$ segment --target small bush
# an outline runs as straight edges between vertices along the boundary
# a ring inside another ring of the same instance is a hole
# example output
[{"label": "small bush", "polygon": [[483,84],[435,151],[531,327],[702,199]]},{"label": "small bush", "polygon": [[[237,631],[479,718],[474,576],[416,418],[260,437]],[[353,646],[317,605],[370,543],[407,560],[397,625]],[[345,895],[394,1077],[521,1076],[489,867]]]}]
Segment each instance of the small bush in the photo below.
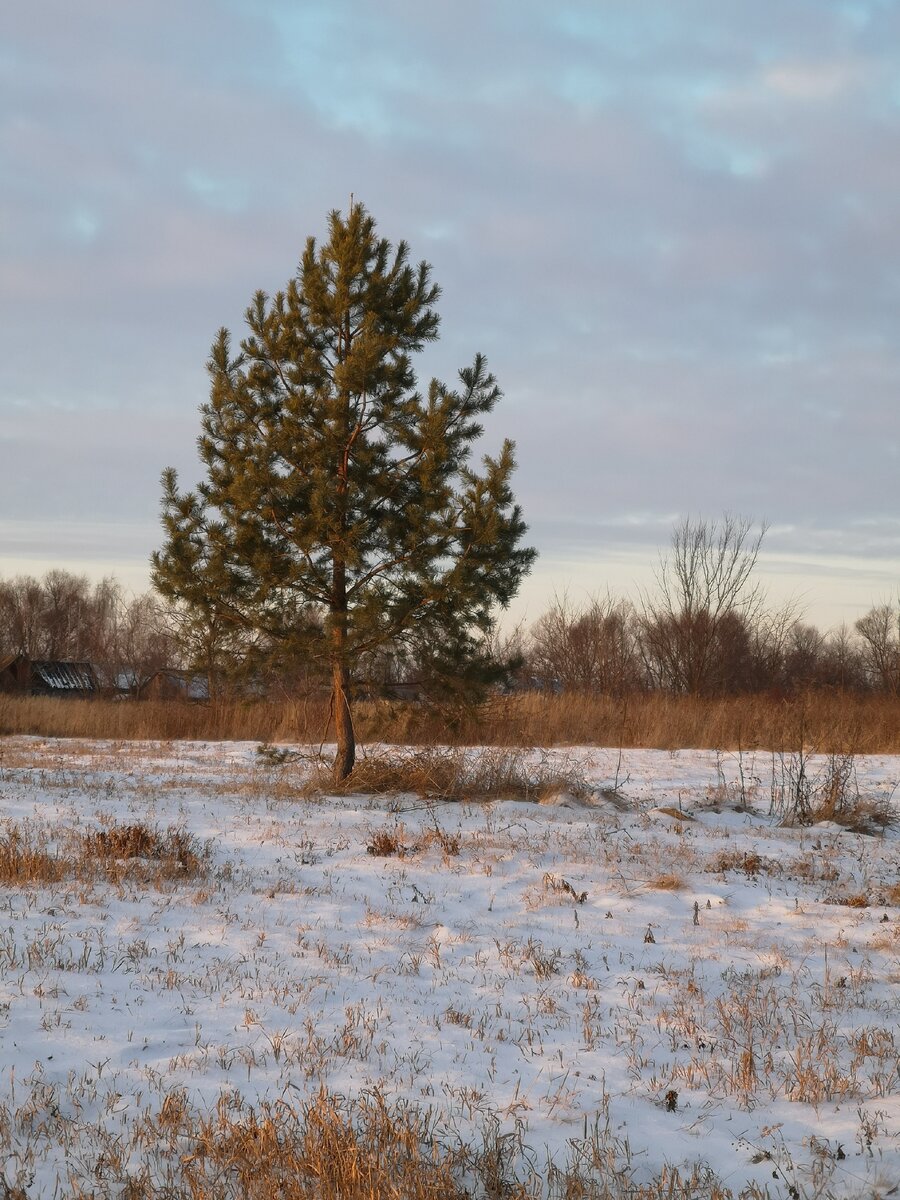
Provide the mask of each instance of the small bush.
[{"label": "small bush", "polygon": [[296,760],[300,757],[299,752],[285,748],[280,748],[267,743],[261,743],[256,749],[257,760],[261,765],[269,767],[279,767]]},{"label": "small bush", "polygon": [[205,872],[210,853],[191,835],[177,827],[160,830],[136,823],[122,826],[115,825],[83,835],[64,837],[51,852],[48,833],[26,824],[9,824],[0,839],[0,885],[53,884],[69,879],[88,882],[101,877],[117,883],[128,881],[160,884],[165,881],[196,877]]},{"label": "small bush", "polygon": [[371,842],[367,846],[367,854],[377,857],[404,857],[410,853],[410,848],[402,843],[399,830],[382,829],[375,832],[372,836]]},{"label": "small bush", "polygon": [[883,834],[888,830],[896,827],[899,819],[897,811],[887,799],[858,797],[854,804],[845,808],[838,812],[825,815],[818,819],[831,819],[849,831],[874,836]]},{"label": "small bush", "polygon": [[452,748],[428,748],[410,753],[384,752],[362,756],[346,781],[336,786],[324,765],[311,779],[310,786],[315,791],[331,794],[359,794],[416,795],[429,800],[452,802],[498,800],[506,799],[534,801],[551,790],[565,791],[582,798],[593,793],[578,767],[556,767],[548,763],[530,768],[521,750],[485,748],[474,751]]},{"label": "small bush", "polygon": [[193,877],[201,873],[207,854],[194,836],[175,826],[162,831],[140,823],[122,825],[114,825],[83,836],[82,844],[84,853],[107,868],[116,863],[134,864],[134,860],[142,860],[160,869],[164,877],[173,878],[180,876]]},{"label": "small bush", "polygon": [[823,767],[817,772],[813,770],[811,753],[806,747],[789,754],[782,753],[773,759],[772,798],[771,810],[786,825],[806,826],[823,821],[832,821],[853,832],[872,835],[883,833],[898,823],[898,815],[889,798],[862,797],[859,790],[854,754],[833,753],[828,756]]}]

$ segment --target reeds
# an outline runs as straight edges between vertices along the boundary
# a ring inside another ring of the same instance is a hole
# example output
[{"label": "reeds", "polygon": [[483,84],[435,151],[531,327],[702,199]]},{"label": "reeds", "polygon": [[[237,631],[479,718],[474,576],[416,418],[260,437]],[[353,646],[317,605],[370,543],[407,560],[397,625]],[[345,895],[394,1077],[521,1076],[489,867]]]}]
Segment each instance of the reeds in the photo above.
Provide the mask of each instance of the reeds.
[{"label": "reeds", "polygon": [[[476,711],[451,711],[430,705],[380,701],[358,702],[353,709],[357,737],[361,743],[383,742],[422,745],[552,746],[586,744],[632,748],[762,749],[852,754],[900,752],[900,699],[835,692],[816,692],[785,699],[757,695],[710,699],[650,693],[620,698],[593,695],[528,693],[494,698]],[[329,730],[328,699],[237,701],[217,701],[212,703],[84,701],[0,696],[0,734],[30,734],[51,737],[81,737],[117,740],[246,740],[270,742],[320,742]]]}]

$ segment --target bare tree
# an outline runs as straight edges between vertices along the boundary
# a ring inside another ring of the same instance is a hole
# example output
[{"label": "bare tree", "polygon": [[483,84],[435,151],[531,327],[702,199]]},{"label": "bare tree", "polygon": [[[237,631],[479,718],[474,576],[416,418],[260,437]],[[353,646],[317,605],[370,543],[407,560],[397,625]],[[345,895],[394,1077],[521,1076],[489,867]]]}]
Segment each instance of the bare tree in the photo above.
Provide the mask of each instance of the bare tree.
[{"label": "bare tree", "polygon": [[635,613],[630,603],[609,596],[592,598],[585,607],[576,608],[565,595],[556,597],[549,610],[541,616],[530,631],[528,657],[530,672],[543,687],[575,692],[621,695],[640,687],[642,679],[636,647]]},{"label": "bare tree", "polygon": [[93,584],[86,578],[61,569],[52,569],[40,580],[25,575],[0,583],[0,653],[22,653],[36,659],[88,661],[101,669],[100,678],[113,680],[124,666],[144,675],[171,661],[174,641],[166,626],[164,607],[151,595],[128,597],[119,583],[110,576]]},{"label": "bare tree", "polygon": [[116,630],[115,648],[106,661],[128,668],[132,681],[131,686],[137,687],[159,669],[177,663],[177,648],[169,623],[166,607],[151,593],[143,593],[133,597],[124,603],[119,613]]},{"label": "bare tree", "polygon": [[867,674],[865,660],[860,641],[851,628],[843,623],[826,635],[821,670],[821,681],[824,685],[841,690],[867,691],[871,686]]},{"label": "bare tree", "polygon": [[874,686],[891,695],[900,695],[900,602],[895,609],[892,604],[884,604],[873,608],[862,618],[856,622],[856,629],[862,641],[862,653],[867,672]]},{"label": "bare tree", "polygon": [[771,609],[761,607],[750,622],[745,621],[749,638],[749,659],[741,675],[732,679],[732,686],[739,691],[783,691],[786,687],[785,670],[792,633],[798,622],[798,604],[793,598],[779,608]]},{"label": "bare tree", "polygon": [[19,576],[14,579],[0,583],[0,635],[3,652],[30,654],[35,657],[40,657],[43,649],[41,622],[45,602],[43,588],[38,580],[29,576]]},{"label": "bare tree", "polygon": [[687,518],[674,528],[670,555],[661,558],[656,575],[657,593],[644,599],[640,644],[648,673],[658,685],[679,693],[700,694],[728,690],[736,656],[743,656],[763,604],[762,588],[752,578],[767,526],[756,528],[752,520],[727,514],[717,523]]}]

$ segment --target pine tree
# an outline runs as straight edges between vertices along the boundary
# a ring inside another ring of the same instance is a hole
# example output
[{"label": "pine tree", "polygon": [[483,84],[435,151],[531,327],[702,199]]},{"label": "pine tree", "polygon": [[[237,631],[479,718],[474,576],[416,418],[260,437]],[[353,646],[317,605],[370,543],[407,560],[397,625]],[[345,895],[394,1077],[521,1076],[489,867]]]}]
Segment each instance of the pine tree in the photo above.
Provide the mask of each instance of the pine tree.
[{"label": "pine tree", "polygon": [[475,471],[469,464],[473,444],[483,431],[478,419],[495,407],[501,393],[481,354],[460,373],[456,391],[433,379],[425,396],[419,393],[411,356],[438,337],[437,288],[428,263],[410,266],[408,247],[377,236],[374,219],[357,203],[346,217],[333,211],[327,244],[308,239],[297,274],[273,299],[258,291],[246,313],[248,333],[234,357],[228,330],[220,330],[209,359],[210,399],[201,409],[200,453],[208,475],[194,492],[180,493],[174,469],[163,472],[165,546],[153,556],[153,581],[162,594],[204,612],[214,611],[289,655],[318,660],[329,667],[337,747],[334,778],[342,781],[354,768],[355,743],[350,704],[353,664],[391,639],[473,646],[490,629],[494,607],[508,605],[536,554],[520,544],[526,528],[510,487],[515,458],[511,441]]}]

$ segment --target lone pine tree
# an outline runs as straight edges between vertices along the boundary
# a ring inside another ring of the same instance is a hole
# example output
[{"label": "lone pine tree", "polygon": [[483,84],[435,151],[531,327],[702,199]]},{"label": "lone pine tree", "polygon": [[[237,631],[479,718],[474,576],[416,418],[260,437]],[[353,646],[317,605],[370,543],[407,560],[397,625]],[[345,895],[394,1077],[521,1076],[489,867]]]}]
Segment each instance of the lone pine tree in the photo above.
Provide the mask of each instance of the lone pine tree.
[{"label": "lone pine tree", "polygon": [[490,629],[494,607],[509,604],[536,552],[520,544],[526,528],[510,487],[514,445],[506,440],[497,458],[484,457],[480,471],[469,465],[473,444],[483,431],[478,419],[494,407],[501,394],[481,354],[460,373],[456,391],[433,379],[424,396],[418,389],[411,356],[438,337],[438,292],[427,263],[410,266],[408,247],[377,236],[375,222],[361,205],[352,205],[347,216],[331,213],[327,244],[308,239],[297,275],[271,299],[260,290],[245,314],[248,333],[234,357],[228,330],[220,330],[209,357],[210,399],[203,407],[199,450],[208,475],[195,491],[180,493],[174,469],[163,472],[165,546],[153,556],[153,581],[162,594],[202,613],[214,612],[289,654],[325,663],[329,667],[337,748],[333,771],[337,782],[349,775],[356,760],[350,689],[353,664],[381,644],[400,639],[465,648]]}]

